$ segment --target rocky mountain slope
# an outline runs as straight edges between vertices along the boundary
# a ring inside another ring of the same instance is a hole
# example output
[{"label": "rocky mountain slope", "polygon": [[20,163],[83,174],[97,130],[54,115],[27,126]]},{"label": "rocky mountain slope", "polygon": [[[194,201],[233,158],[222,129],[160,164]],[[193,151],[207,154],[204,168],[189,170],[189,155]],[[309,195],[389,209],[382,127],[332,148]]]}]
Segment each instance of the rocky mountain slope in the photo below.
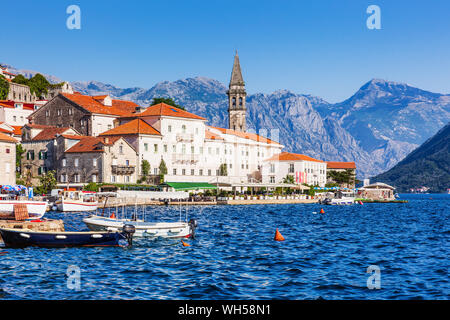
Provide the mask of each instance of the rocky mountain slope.
[{"label": "rocky mountain slope", "polygon": [[450,122],[445,127],[412,152],[405,158],[388,171],[373,178],[372,181],[382,181],[396,187],[398,192],[404,192],[411,188],[419,188],[423,186],[429,187],[431,192],[443,192],[450,188]]},{"label": "rocky mountain slope", "polygon": [[[450,120],[450,95],[428,92],[405,84],[374,79],[364,85],[350,98],[340,103],[332,104],[318,97],[298,94],[285,90],[278,91],[268,94],[259,93],[248,95],[247,102],[249,129],[279,141],[285,145],[287,151],[304,153],[324,160],[353,161],[357,163],[359,178],[370,177],[390,169],[412,151],[434,134]],[[131,88],[119,88],[112,85],[94,81],[72,83],[74,90],[91,95],[109,94],[115,98],[131,100],[143,106],[148,105],[154,97],[170,97],[190,111],[207,118],[210,125],[227,127],[227,106],[226,87],[218,81],[202,77],[195,77],[172,82],[163,81],[148,89],[135,87]],[[16,69],[10,69],[14,72],[22,72]]]}]

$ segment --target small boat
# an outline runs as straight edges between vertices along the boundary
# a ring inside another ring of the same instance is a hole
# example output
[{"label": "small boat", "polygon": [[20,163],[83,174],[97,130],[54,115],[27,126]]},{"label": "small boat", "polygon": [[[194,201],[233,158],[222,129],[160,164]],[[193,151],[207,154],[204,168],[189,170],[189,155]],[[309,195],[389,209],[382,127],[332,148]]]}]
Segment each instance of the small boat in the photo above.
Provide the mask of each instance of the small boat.
[{"label": "small boat", "polygon": [[90,230],[96,231],[103,230],[116,231],[122,229],[124,225],[131,225],[135,227],[135,232],[134,236],[138,237],[159,238],[173,239],[180,238],[195,237],[195,230],[197,226],[197,221],[194,219],[189,220],[189,222],[147,222],[142,220],[120,219],[95,215],[92,215],[87,218],[83,219],[83,221]]},{"label": "small boat", "polygon": [[45,201],[21,200],[16,200],[16,195],[6,194],[0,194],[0,219],[9,219],[9,217],[14,217],[14,205],[26,205],[28,213],[29,219],[38,219],[42,218],[45,214],[47,209],[48,203]]},{"label": "small boat", "polygon": [[54,202],[58,211],[67,212],[95,211],[98,205],[96,192],[73,190],[67,190],[61,191],[57,201]]},{"label": "small boat", "polygon": [[351,205],[355,203],[355,196],[353,192],[352,192],[339,191],[334,193],[334,197],[328,197],[320,202],[323,204],[328,205]]},{"label": "small boat", "polygon": [[118,246],[131,245],[134,228],[133,226],[126,225],[120,233],[119,231],[113,232],[94,232],[90,231],[86,232],[64,232],[26,231],[23,229],[0,228],[0,234],[5,244],[5,247],[14,248],[21,248],[33,246],[38,247],[54,248],[63,247],[83,247],[106,246]]}]

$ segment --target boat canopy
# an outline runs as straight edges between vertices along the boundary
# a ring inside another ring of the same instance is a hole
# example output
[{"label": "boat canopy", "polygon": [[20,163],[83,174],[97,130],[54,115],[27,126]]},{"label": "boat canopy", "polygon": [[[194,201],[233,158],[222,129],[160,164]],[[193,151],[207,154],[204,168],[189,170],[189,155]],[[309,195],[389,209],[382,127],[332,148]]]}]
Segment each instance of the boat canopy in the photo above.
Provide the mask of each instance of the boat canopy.
[{"label": "boat canopy", "polygon": [[176,190],[188,190],[209,189],[217,189],[217,186],[204,182],[167,182],[158,186],[163,187],[171,187],[175,189]]}]

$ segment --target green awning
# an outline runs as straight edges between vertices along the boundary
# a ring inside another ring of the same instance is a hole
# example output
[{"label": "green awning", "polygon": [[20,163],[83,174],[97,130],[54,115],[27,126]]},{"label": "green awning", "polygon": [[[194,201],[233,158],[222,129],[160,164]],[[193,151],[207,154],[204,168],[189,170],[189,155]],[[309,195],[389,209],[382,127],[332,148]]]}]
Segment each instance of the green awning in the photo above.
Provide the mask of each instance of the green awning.
[{"label": "green awning", "polygon": [[176,190],[187,190],[208,189],[217,189],[217,187],[211,184],[204,182],[166,182],[166,183],[159,185],[163,187],[168,186],[173,188]]}]

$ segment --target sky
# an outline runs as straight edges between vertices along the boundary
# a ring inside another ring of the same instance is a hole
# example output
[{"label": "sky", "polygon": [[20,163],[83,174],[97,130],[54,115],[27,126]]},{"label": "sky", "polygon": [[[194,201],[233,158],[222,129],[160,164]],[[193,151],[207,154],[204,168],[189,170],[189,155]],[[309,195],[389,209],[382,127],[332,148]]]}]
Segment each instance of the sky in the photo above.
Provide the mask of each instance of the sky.
[{"label": "sky", "polygon": [[[340,102],[350,97],[365,83],[373,78],[402,82],[433,92],[450,93],[450,0],[413,1],[307,0],[286,1],[182,0],[118,1],[35,0],[9,1],[2,0],[2,17],[0,61],[21,69],[36,70],[69,81],[99,81],[125,88],[130,87],[149,88],[161,81],[172,81],[198,76],[216,79],[225,84],[229,83],[235,51],[238,50],[244,79],[248,93],[270,93],[277,90],[286,89],[296,93],[318,96],[330,102]],[[67,29],[66,22],[70,15],[65,12],[69,5],[78,5],[81,11],[81,29]],[[368,29],[366,21],[371,15],[366,12],[369,5],[377,5],[380,9],[381,29]]]}]

